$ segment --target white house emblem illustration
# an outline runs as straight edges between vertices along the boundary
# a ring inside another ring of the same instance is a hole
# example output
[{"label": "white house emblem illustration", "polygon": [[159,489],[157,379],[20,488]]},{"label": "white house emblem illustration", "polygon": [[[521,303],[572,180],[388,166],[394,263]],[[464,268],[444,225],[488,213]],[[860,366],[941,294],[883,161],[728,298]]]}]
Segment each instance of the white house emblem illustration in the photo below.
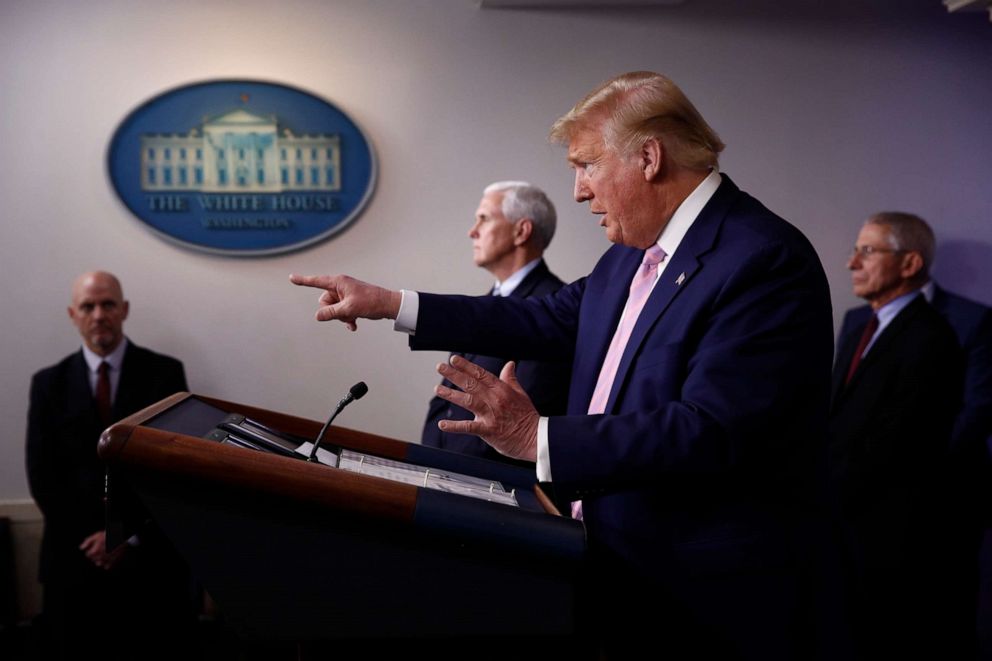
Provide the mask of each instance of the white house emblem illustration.
[{"label": "white house emblem illustration", "polygon": [[336,134],[310,134],[296,135],[288,128],[279,128],[276,115],[262,116],[238,109],[204,120],[200,126],[185,134],[141,134],[141,188],[146,191],[195,191],[217,193],[277,193],[291,191],[341,191],[340,152],[340,136]]}]

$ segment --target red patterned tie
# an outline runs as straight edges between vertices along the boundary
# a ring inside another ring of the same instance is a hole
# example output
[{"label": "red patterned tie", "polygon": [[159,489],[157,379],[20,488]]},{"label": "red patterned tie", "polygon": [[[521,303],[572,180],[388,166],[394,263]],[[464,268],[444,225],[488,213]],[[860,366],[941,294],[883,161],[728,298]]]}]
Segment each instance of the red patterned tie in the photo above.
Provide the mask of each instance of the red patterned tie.
[{"label": "red patterned tie", "polygon": [[[599,414],[604,413],[622,356],[633,329],[653,287],[659,265],[667,256],[664,250],[656,244],[645,251],[641,266],[631,282],[627,304],[622,318],[612,339],[601,369],[588,409],[588,414]],[[573,518],[582,519],[582,501],[574,501],[571,508]]]},{"label": "red patterned tie", "polygon": [[104,361],[99,364],[95,396],[95,401],[99,415],[103,424],[108,425],[111,421],[111,393],[109,373],[110,367],[108,362]]},{"label": "red patterned tie", "polygon": [[850,382],[859,365],[866,348],[879,326],[879,321],[877,315],[873,314],[866,326],[863,332],[851,361],[845,380],[845,386]]}]

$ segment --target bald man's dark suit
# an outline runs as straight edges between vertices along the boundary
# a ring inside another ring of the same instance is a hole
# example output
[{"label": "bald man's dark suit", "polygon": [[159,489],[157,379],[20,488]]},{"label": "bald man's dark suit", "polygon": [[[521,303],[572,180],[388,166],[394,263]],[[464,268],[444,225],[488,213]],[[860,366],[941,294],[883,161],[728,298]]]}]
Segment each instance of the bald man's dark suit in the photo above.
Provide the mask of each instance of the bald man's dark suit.
[{"label": "bald man's dark suit", "polygon": [[907,305],[878,336],[846,387],[844,380],[863,328],[859,312],[849,313],[840,333],[833,377],[833,393],[829,425],[830,449],[830,481],[836,504],[850,534],[859,569],[860,632],[865,638],[869,656],[883,654],[892,658],[925,650],[936,654],[942,640],[942,572],[946,571],[947,464],[952,427],[961,401],[963,362],[955,335],[945,320],[920,295]]},{"label": "bald man's dark suit", "polygon": [[[517,362],[516,373],[518,381],[531,398],[538,411],[543,415],[558,415],[564,413],[567,407],[570,365],[567,361],[545,362],[527,360]],[[471,420],[474,416],[464,409],[435,396],[431,399],[422,435],[422,444],[464,454],[511,463],[519,463],[500,454],[475,435],[442,432],[436,424],[441,420]],[[560,289],[565,284],[550,271],[543,258],[511,293],[511,297],[527,298],[544,296]],[[461,355],[498,376],[506,362],[516,357],[496,357],[466,353]],[[444,379],[441,384],[454,389],[455,385]]]},{"label": "bald man's dark suit", "polygon": [[[117,633],[125,632],[125,626],[155,625],[155,618],[178,618],[177,609],[188,608],[185,569],[152,527],[140,536],[140,545],[129,549],[122,563],[109,572],[95,567],[78,548],[85,538],[106,526],[103,500],[105,468],[96,453],[97,442],[105,425],[100,421],[89,382],[88,368],[81,350],[37,373],[32,378],[26,449],[30,491],[45,517],[39,578],[45,587],[44,619],[61,639],[46,641],[64,644],[64,653],[87,648],[88,638],[105,639],[109,634],[100,623],[120,622]],[[126,349],[111,419],[122,418],[187,387],[182,362],[129,343]],[[167,641],[154,641],[157,650]],[[145,650],[142,654],[152,656],[155,650]],[[59,651],[47,651],[57,659]],[[136,653],[133,648],[120,654]]]}]

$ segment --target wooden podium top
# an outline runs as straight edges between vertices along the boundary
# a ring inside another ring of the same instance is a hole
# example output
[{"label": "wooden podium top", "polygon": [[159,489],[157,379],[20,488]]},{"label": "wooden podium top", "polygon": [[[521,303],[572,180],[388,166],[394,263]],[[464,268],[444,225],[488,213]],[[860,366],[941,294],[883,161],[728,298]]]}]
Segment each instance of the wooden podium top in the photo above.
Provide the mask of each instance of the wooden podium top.
[{"label": "wooden podium top", "polygon": [[202,438],[229,413],[238,413],[270,427],[308,440],[316,437],[323,423],[191,393],[177,393],[111,426],[102,435],[97,452],[109,466],[121,466],[197,480],[286,499],[297,504],[307,504],[351,516],[372,517],[383,524],[419,525],[437,528],[439,532],[474,534],[502,546],[519,544],[532,551],[538,548],[575,559],[585,553],[584,529],[580,523],[562,516],[536,483],[532,470],[457,454],[347,428],[331,427],[323,443],[386,459],[493,480],[514,490],[520,507],[512,507],[377,477],[338,469],[330,466],[223,444]]},{"label": "wooden podium top", "polygon": [[424,467],[496,481],[514,490],[518,507],[395,481],[206,439],[220,421],[236,413],[288,434],[314,439],[322,423],[199,395],[178,393],[111,426],[103,434],[97,450],[108,466],[109,499],[134,498],[180,553],[241,636],[269,640],[329,640],[349,637],[570,636],[577,630],[576,595],[586,546],[583,524],[557,514],[537,487],[533,471],[343,428],[332,428],[325,441],[335,446]]}]

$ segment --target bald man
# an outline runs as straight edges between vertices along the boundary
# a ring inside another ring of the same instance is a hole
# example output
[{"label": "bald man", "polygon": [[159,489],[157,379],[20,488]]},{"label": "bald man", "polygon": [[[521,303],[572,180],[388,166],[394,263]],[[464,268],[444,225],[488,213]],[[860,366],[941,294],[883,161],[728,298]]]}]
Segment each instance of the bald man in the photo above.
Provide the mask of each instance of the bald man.
[{"label": "bald man", "polygon": [[88,651],[104,658],[154,658],[180,638],[190,617],[187,571],[165,542],[150,529],[113,548],[108,548],[103,504],[105,469],[96,452],[100,432],[110,424],[187,387],[182,362],[137,346],[124,337],[123,326],[130,310],[119,280],[110,273],[98,271],[83,274],[74,281],[68,315],[83,339],[82,348],[51,367],[39,371],[32,379],[26,451],[29,487],[45,518],[39,573],[44,589],[42,625],[42,654],[45,659],[76,658]]}]

